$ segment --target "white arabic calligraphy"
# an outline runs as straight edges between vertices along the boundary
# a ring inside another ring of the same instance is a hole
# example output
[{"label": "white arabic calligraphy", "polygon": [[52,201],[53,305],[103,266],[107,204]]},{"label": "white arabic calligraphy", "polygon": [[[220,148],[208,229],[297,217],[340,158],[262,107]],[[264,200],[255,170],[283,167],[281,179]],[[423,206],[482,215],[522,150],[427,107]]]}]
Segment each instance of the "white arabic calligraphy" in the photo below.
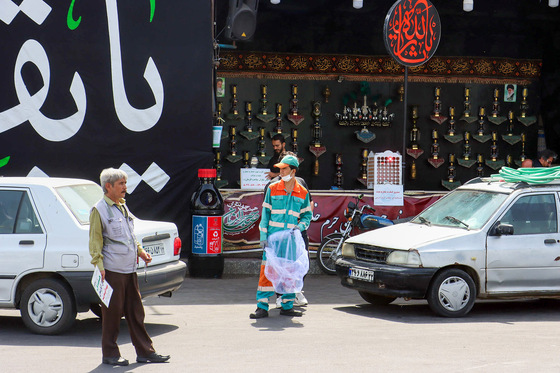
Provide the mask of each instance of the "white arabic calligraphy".
[{"label": "white arabic calligraphy", "polygon": [[0,20],[9,25],[18,14],[21,11],[36,23],[41,25],[50,13],[52,8],[42,0],[23,0],[20,5],[16,5],[12,0],[0,0]]},{"label": "white arabic calligraphy", "polygon": [[[0,133],[4,132],[29,121],[37,133],[47,140],[55,142],[67,140],[78,132],[84,121],[87,105],[87,99],[84,85],[79,73],[75,72],[69,90],[77,108],[76,112],[67,118],[59,119],[52,119],[45,116],[40,111],[47,98],[50,84],[50,66],[48,57],[44,48],[38,41],[30,39],[23,44],[17,56],[14,68],[14,86],[19,104],[0,113]],[[145,109],[138,109],[131,106],[128,100],[124,86],[117,6],[116,0],[106,0],[112,77],[113,96],[115,109],[120,122],[129,130],[137,132],[148,130],[157,123],[162,114],[164,97],[163,82],[153,59],[149,56],[143,76],[155,97],[155,105]],[[9,24],[20,10],[29,16],[36,22],[40,24],[49,13],[51,8],[37,7],[32,10],[27,6],[45,4],[40,0],[25,0],[19,7],[8,0],[0,0],[0,5],[9,3],[14,6],[0,9],[0,20]],[[31,96],[29,90],[21,74],[23,66],[28,62],[36,66],[43,80],[43,87]]]},{"label": "white arabic calligraphy", "polygon": [[[48,57],[40,42],[30,39],[23,44],[17,57],[14,70],[14,82],[16,93],[20,104],[12,108],[0,113],[0,133],[6,131],[23,123],[28,120],[36,131],[44,138],[54,142],[66,140],[74,135],[82,125],[86,110],[87,102],[84,85],[79,74],[75,72],[70,88],[70,92],[77,107],[77,112],[68,118],[54,120],[43,115],[40,110],[46,99],[50,83],[50,69]],[[44,86],[31,97],[21,74],[21,70],[26,62],[34,64],[40,72]]]},{"label": "white arabic calligraphy", "polygon": [[131,106],[126,95],[126,91],[124,86],[119,29],[118,14],[116,0],[106,0],[111,58],[111,65],[114,103],[116,112],[119,119],[124,126],[130,130],[138,132],[147,130],[154,126],[160,118],[163,108],[164,94],[162,81],[157,68],[151,57],[149,58],[143,75],[151,89],[156,102],[153,106],[145,109],[137,109]]}]

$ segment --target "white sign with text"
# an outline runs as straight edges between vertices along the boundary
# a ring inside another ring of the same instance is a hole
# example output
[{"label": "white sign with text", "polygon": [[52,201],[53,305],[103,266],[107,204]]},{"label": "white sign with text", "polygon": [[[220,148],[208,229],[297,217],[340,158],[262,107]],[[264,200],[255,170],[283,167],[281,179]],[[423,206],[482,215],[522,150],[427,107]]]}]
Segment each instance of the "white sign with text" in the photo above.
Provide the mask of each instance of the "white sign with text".
[{"label": "white sign with text", "polygon": [[374,187],[374,206],[404,206],[403,191],[403,185],[381,184],[376,184]]},{"label": "white sign with text", "polygon": [[240,176],[241,190],[258,190],[263,191],[265,186],[271,181],[266,178],[267,171],[268,173],[270,169],[251,168],[240,168]]}]

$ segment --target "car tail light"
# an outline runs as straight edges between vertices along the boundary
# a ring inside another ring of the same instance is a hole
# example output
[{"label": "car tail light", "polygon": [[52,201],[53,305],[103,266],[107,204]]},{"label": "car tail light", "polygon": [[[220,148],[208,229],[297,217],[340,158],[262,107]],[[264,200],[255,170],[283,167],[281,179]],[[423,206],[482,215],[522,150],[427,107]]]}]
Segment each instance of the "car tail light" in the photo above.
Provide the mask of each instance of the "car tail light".
[{"label": "car tail light", "polygon": [[182,245],[181,239],[178,237],[177,236],[174,240],[174,256],[180,255],[181,251]]}]

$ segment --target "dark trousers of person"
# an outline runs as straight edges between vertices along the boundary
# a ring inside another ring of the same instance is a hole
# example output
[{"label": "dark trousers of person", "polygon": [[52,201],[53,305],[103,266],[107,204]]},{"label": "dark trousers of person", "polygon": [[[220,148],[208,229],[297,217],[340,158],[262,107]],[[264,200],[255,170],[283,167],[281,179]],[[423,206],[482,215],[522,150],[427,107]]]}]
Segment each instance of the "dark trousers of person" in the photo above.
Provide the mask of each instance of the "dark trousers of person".
[{"label": "dark trousers of person", "polygon": [[102,351],[103,357],[117,357],[121,356],[117,343],[119,333],[121,317],[124,315],[127,322],[132,343],[135,347],[137,356],[145,357],[155,352],[152,341],[145,328],[144,322],[145,314],[138,286],[137,273],[123,274],[105,270],[105,280],[110,284],[113,289],[113,293],[109,303],[109,309],[102,303]]}]

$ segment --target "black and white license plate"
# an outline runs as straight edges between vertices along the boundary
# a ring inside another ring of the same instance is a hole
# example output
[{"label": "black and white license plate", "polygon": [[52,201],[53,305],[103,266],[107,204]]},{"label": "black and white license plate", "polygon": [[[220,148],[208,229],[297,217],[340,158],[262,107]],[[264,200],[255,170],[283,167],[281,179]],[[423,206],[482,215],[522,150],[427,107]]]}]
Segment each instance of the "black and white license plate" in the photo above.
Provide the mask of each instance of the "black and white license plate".
[{"label": "black and white license plate", "polygon": [[373,282],[374,280],[374,271],[360,268],[350,268],[349,271],[349,277],[355,279],[363,280],[364,281]]},{"label": "black and white license plate", "polygon": [[144,250],[152,256],[157,256],[164,255],[165,253],[165,249],[163,243],[158,243],[156,244],[144,245]]}]

